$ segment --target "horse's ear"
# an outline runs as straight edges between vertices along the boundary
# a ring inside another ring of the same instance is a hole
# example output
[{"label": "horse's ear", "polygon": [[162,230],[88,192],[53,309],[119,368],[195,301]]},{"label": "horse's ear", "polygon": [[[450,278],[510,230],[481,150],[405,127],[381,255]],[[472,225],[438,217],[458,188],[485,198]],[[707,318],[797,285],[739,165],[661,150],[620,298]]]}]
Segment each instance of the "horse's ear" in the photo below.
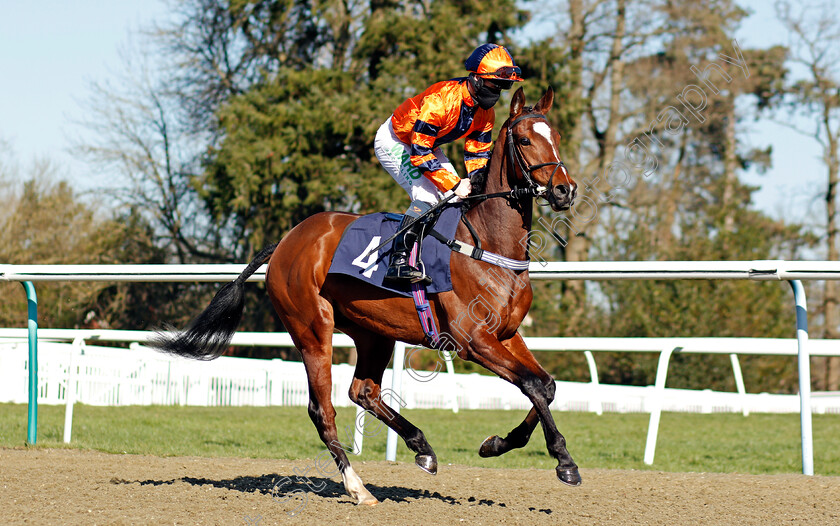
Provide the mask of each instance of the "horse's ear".
[{"label": "horse's ear", "polygon": [[512,98],[510,112],[510,117],[520,114],[525,104],[525,98],[523,89],[520,87],[514,94]]},{"label": "horse's ear", "polygon": [[535,107],[535,111],[538,113],[545,114],[549,111],[553,103],[554,95],[553,87],[549,86],[546,91],[540,100]]}]

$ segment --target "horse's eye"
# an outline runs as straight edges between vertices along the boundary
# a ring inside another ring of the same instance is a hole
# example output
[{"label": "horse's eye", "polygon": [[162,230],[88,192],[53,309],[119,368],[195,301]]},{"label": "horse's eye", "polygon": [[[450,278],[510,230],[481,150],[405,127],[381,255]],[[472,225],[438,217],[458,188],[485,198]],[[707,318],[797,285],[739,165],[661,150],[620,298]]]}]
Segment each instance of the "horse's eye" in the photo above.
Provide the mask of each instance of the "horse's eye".
[{"label": "horse's eye", "polygon": [[531,143],[530,139],[526,137],[522,137],[519,142],[523,145],[530,145]]}]

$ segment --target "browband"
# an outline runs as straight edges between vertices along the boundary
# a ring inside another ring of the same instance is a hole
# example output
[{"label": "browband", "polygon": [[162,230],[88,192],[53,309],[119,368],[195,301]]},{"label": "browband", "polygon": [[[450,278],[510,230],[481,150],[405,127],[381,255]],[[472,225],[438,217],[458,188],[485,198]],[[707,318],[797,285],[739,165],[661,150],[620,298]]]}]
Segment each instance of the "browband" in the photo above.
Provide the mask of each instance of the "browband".
[{"label": "browband", "polygon": [[518,117],[512,122],[509,124],[509,128],[511,128],[521,121],[525,119],[532,118],[541,118],[547,120],[545,115],[537,113],[528,113]]}]

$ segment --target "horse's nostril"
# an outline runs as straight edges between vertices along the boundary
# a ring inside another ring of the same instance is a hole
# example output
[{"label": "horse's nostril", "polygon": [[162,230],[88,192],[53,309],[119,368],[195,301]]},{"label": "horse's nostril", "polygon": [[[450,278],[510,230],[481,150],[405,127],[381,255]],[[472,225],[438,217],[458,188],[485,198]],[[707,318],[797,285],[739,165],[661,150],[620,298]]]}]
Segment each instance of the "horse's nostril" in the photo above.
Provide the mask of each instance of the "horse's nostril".
[{"label": "horse's nostril", "polygon": [[568,191],[568,190],[567,186],[559,185],[555,187],[555,193],[558,197],[567,195]]}]

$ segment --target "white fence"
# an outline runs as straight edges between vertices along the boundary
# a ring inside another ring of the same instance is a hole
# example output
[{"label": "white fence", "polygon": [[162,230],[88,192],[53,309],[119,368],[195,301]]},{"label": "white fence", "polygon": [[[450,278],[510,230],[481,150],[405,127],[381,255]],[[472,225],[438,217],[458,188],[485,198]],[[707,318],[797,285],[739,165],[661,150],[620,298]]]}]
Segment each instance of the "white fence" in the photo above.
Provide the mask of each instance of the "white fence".
[{"label": "white fence", "polygon": [[[65,405],[69,400],[95,406],[159,405],[217,406],[307,406],[308,388],[302,362],[224,357],[211,361],[199,361],[163,354],[149,349],[136,342],[125,348],[88,345],[85,338],[102,341],[96,332],[121,333],[119,339],[144,341],[149,334],[136,331],[41,330],[47,335],[39,344],[39,403]],[[660,403],[655,385],[641,387],[601,384],[596,375],[587,382],[557,382],[558,390],[552,409],[557,411],[626,412],[650,413],[658,403],[664,411],[707,413],[731,412],[752,413],[794,413],[798,411],[798,395],[750,394],[744,392],[739,364],[733,369],[740,390],[735,392],[665,389]],[[407,409],[529,409],[531,404],[518,389],[497,377],[477,374],[434,374],[430,371],[408,371],[397,390],[392,384],[392,369],[387,369],[382,388],[396,390]],[[596,364],[592,351],[637,352],[660,352],[664,349],[679,349],[685,353],[708,353],[780,355],[795,355],[795,339],[684,338],[527,338],[531,350],[585,351]],[[28,346],[26,340],[14,334],[21,331],[0,329],[0,402],[27,403]],[[333,365],[333,404],[338,407],[353,406],[347,395],[355,366],[348,364]],[[840,414],[840,393],[821,393],[812,399],[813,412]],[[840,356],[840,345],[828,340],[811,340],[816,355]],[[282,342],[289,339],[287,334],[263,334]],[[76,335],[62,344],[55,334]],[[68,386],[73,386],[73,396],[68,396]],[[246,340],[252,335],[239,335]]]},{"label": "white fence", "polygon": [[[70,442],[74,402],[105,406],[134,405],[262,406],[277,405],[305,406],[308,402],[308,387],[302,362],[222,357],[212,361],[196,361],[154,352],[141,345],[152,333],[138,331],[40,330],[38,402],[49,404],[66,404],[64,440]],[[581,411],[646,412],[651,414],[645,451],[645,462],[653,464],[661,411],[719,412],[798,412],[799,402],[797,395],[746,394],[737,354],[780,355],[796,356],[798,343],[792,339],[729,338],[525,338],[531,350],[584,352],[590,367],[590,382],[557,382],[557,394],[551,408],[558,411]],[[391,390],[405,408],[492,409],[530,409],[530,402],[518,389],[497,377],[474,374],[435,374],[407,369],[408,381],[386,370],[382,389]],[[737,393],[665,389],[669,357],[676,352],[730,355]],[[639,387],[599,384],[594,352],[606,351],[660,353],[660,363],[654,386]],[[24,330],[0,329],[0,402],[23,402],[27,401],[28,345]],[[353,375],[352,364],[333,365],[333,405],[340,407],[352,406],[347,395]],[[237,333],[233,343],[240,345],[292,346],[289,334]],[[811,409],[818,413],[840,413],[840,393],[817,393],[811,400]],[[834,340],[811,340],[813,355],[840,356],[840,345]],[[133,342],[128,349],[87,345],[89,341]],[[350,338],[336,334],[333,345],[341,347],[353,346]],[[389,458],[395,458],[396,436],[389,434]],[[361,448],[363,436],[357,431],[356,442]]]}]

